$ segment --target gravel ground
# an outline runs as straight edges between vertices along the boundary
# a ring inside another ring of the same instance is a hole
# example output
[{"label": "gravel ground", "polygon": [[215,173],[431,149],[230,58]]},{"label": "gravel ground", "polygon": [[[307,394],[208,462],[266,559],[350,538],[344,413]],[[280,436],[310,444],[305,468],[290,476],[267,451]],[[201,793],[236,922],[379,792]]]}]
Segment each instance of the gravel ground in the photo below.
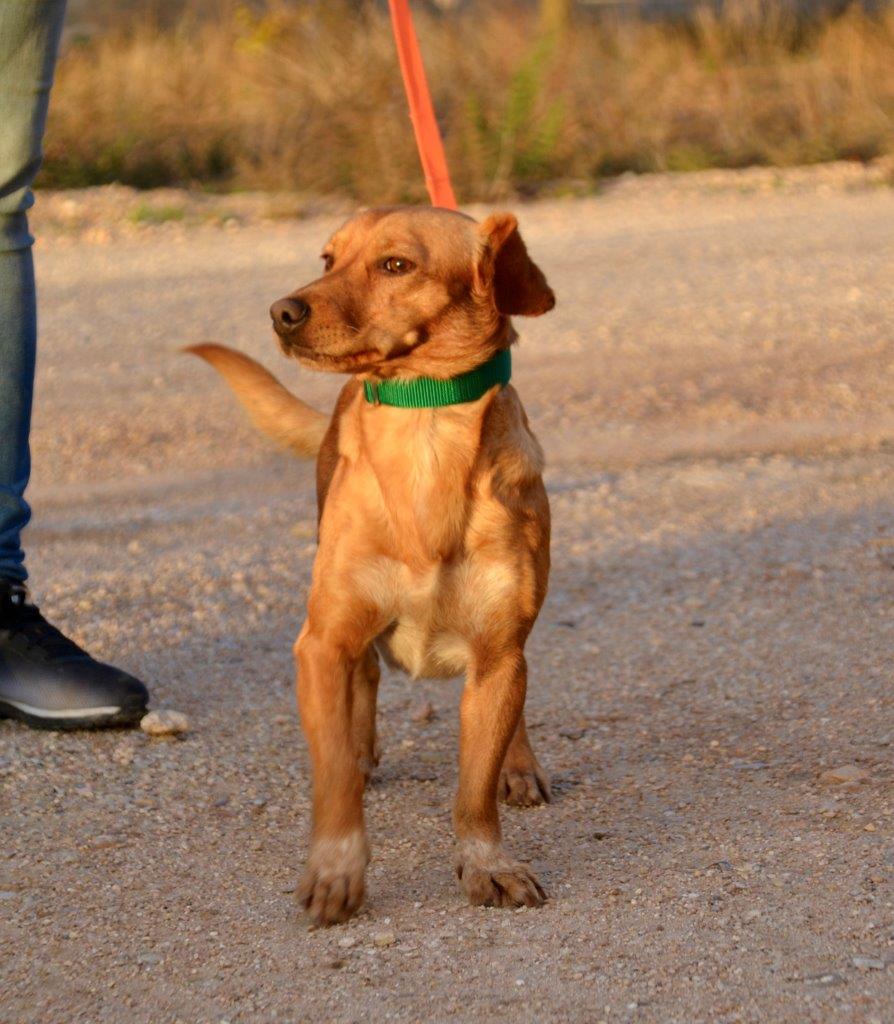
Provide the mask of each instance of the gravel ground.
[{"label": "gravel ground", "polygon": [[[179,344],[213,337],[261,356],[306,398],[329,404],[338,383],[283,363],[267,335],[267,304],[312,272],[333,217],[223,227],[164,224],[131,234],[47,231],[38,251],[43,317],[30,552],[34,589],[47,611],[99,654],[137,672],[152,684],[155,705],[187,712],[193,731],[167,742],[128,732],[52,735],[0,722],[0,1020],[7,1022],[437,1021],[884,1022],[894,1020],[894,714],[891,661],[894,620],[894,289],[894,190],[825,182],[822,187],[741,189],[742,177],[642,181],[598,197],[522,207],[522,227],[560,297],[556,313],[523,326],[516,380],[547,453],[555,528],[551,593],[530,646],[529,718],[537,751],[554,778],[555,803],[539,810],[503,812],[508,845],[534,865],[552,897],[543,910],[512,913],[464,907],[449,866],[459,685],[386,680],[380,714],[384,759],[366,803],[374,852],[366,910],[348,926],[308,932],[292,897],[308,829],[307,757],[294,714],[290,644],[300,622],[314,549],[312,469],[270,449],[246,424],[208,368],[175,354]],[[823,773],[848,766],[854,779],[838,782]]]}]

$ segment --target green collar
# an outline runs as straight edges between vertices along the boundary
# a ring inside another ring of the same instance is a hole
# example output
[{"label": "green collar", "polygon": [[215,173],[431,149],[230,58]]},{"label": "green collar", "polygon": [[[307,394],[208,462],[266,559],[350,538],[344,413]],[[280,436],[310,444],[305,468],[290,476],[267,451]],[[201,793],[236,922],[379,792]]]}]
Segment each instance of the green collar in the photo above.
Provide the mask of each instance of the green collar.
[{"label": "green collar", "polygon": [[405,408],[430,408],[471,402],[477,400],[496,384],[505,386],[511,378],[511,355],[509,349],[502,349],[486,362],[468,372],[445,380],[423,377],[408,381],[396,380],[364,381],[364,393],[367,402],[374,405],[383,405]]}]

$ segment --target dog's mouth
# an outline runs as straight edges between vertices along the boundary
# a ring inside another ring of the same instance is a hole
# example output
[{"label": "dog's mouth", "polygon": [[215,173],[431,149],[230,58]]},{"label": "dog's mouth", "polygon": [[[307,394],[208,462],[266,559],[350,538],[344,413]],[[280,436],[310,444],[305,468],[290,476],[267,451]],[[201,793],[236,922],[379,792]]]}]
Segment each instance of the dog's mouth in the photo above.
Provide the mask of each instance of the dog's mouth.
[{"label": "dog's mouth", "polygon": [[318,369],[342,372],[361,372],[372,367],[382,360],[382,354],[374,349],[369,349],[356,352],[333,354],[292,341],[280,340],[280,347],[287,357],[296,359],[303,364]]},{"label": "dog's mouth", "polygon": [[414,331],[412,339],[405,339],[400,342],[391,341],[386,351],[376,348],[366,348],[355,351],[336,353],[327,352],[317,347],[305,344],[295,337],[283,337],[277,334],[277,338],[281,349],[287,357],[296,359],[302,364],[312,368],[334,372],[362,373],[375,370],[408,355],[425,340],[421,331]]}]

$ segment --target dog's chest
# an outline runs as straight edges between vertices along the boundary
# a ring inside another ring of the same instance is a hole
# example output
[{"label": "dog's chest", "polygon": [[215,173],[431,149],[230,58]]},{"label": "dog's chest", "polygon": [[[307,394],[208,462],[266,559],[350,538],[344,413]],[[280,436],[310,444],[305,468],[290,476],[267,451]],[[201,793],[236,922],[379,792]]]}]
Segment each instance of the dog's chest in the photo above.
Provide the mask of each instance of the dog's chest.
[{"label": "dog's chest", "polygon": [[485,407],[484,400],[457,409],[404,409],[389,407],[371,407],[359,403],[354,411],[351,439],[357,438],[356,447],[346,453],[352,465],[350,486],[363,490],[358,499],[368,505],[374,518],[381,521],[388,546],[398,560],[419,566],[453,557],[461,543],[470,505],[474,471]]},{"label": "dog's chest", "polygon": [[447,677],[464,671],[492,616],[510,614],[517,580],[509,564],[494,555],[502,536],[510,531],[507,515],[492,499],[475,467],[487,399],[465,406],[435,410],[363,409],[363,413],[375,423],[360,425],[369,434],[355,465],[355,481],[362,481],[379,552],[355,567],[354,583],[377,608],[387,626],[377,642],[385,658],[416,677]]},{"label": "dog's chest", "polygon": [[465,671],[476,646],[487,634],[489,625],[512,607],[515,579],[509,567],[471,555],[450,564],[435,564],[424,570],[414,569],[390,559],[381,559],[372,572],[378,576],[376,589],[391,623],[379,639],[378,646],[388,661],[418,678],[445,678]]}]

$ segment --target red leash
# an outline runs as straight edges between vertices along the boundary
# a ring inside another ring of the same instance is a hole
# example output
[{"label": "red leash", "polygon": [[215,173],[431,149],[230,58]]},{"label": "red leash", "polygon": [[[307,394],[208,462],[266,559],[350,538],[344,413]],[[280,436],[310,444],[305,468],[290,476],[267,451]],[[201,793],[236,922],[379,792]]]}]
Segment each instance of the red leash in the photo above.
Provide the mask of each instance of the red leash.
[{"label": "red leash", "polygon": [[392,25],[415,137],[432,205],[453,209],[457,207],[444,152],[441,135],[434,114],[425,71],[420,52],[408,0],[389,0]]}]

